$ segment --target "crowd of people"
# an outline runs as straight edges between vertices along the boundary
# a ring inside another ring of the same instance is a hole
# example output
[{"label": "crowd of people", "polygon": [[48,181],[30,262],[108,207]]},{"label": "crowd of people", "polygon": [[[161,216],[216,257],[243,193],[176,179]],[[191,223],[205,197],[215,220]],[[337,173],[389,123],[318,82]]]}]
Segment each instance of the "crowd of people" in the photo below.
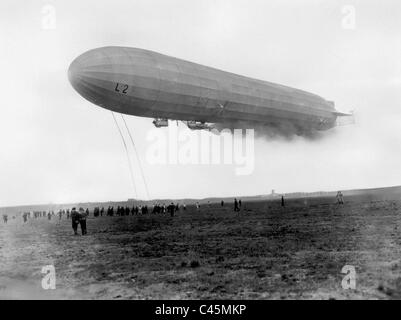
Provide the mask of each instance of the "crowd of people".
[{"label": "crowd of people", "polygon": [[[149,208],[147,205],[142,205],[130,207],[126,206],[118,206],[115,209],[114,206],[108,206],[107,210],[103,207],[95,207],[93,213],[94,217],[100,217],[104,215],[109,216],[118,216],[141,215],[145,215],[150,213],[155,214],[164,214],[168,213],[172,216],[174,216],[174,213],[180,210],[179,204],[170,203],[167,207],[165,204],[161,205],[162,204],[156,204]],[[181,207],[184,210],[186,210],[186,206],[184,203]]]},{"label": "crowd of people", "polygon": [[[103,215],[111,217],[116,216],[145,215],[150,213],[155,214],[169,214],[172,218],[176,212],[180,210],[180,204],[174,204],[173,202],[168,205],[162,204],[156,204],[151,207],[144,205],[130,207],[126,206],[117,206],[117,209],[110,205],[107,210],[103,207],[95,207],[93,211],[93,217],[102,217]],[[44,211],[36,211],[22,212],[21,216],[24,224],[30,219],[34,219],[45,218],[49,220],[57,216],[60,221],[64,217],[71,220],[74,233],[76,236],[78,233],[78,228],[80,225],[82,235],[87,235],[86,221],[90,214],[89,208],[85,209],[81,207],[78,211],[74,206],[72,209],[60,209],[55,214],[54,210]],[[8,215],[3,213],[3,223],[8,224]],[[186,206],[184,203],[181,207],[185,212]]]},{"label": "crowd of people", "polygon": [[[169,205],[157,203],[149,208],[148,205],[137,205],[132,207],[124,206],[110,206],[106,209],[103,207],[95,207],[93,211],[93,216],[96,217],[108,216],[110,217],[114,216],[145,215],[150,213],[155,214],[169,214],[172,218],[179,209],[185,210],[187,209],[185,204],[180,205],[172,202]],[[77,234],[78,226],[81,226],[82,234],[86,234],[86,220],[90,213],[89,208],[84,209],[81,207],[77,211],[75,207],[71,209],[59,209],[56,214],[54,210],[44,211],[22,212],[22,216],[23,222],[25,223],[32,218],[37,219],[42,218],[46,218],[49,220],[57,216],[60,221],[64,217],[72,220],[72,226],[75,234]],[[241,204],[241,200],[235,199],[234,206],[234,211],[239,211]],[[8,221],[8,215],[3,213],[3,221],[5,225]],[[198,211],[200,210],[200,205],[197,201],[195,205]],[[220,203],[224,206],[224,200]]]},{"label": "crowd of people", "polygon": [[[109,206],[106,211],[104,207],[95,207],[93,211],[93,217],[97,217],[105,215],[110,217],[114,216],[145,215],[150,213],[155,214],[169,214],[172,218],[176,212],[180,210],[179,204],[171,202],[169,205],[155,203],[151,208],[146,205],[137,205],[132,207],[124,206],[117,206],[117,209],[113,206]],[[80,226],[82,235],[87,235],[86,220],[90,213],[89,208],[85,210],[81,207],[77,211],[75,207],[71,209],[59,209],[57,215],[60,220],[65,216],[72,221],[72,227],[75,235],[78,235],[78,226]],[[40,218],[46,218],[49,220],[56,216],[55,212],[52,210],[50,211],[43,211],[23,212],[22,214],[23,222],[26,223],[31,218],[37,219]],[[235,198],[234,201],[234,212],[241,212],[242,201]],[[344,204],[343,195],[340,190],[336,195],[337,203]],[[3,213],[3,223],[8,224],[8,215]],[[200,210],[200,203],[196,201],[195,206],[198,212]],[[284,196],[282,196],[280,205],[284,207]],[[181,208],[185,211],[186,209],[186,205],[182,203]],[[221,206],[225,207],[225,202],[222,199]]]}]

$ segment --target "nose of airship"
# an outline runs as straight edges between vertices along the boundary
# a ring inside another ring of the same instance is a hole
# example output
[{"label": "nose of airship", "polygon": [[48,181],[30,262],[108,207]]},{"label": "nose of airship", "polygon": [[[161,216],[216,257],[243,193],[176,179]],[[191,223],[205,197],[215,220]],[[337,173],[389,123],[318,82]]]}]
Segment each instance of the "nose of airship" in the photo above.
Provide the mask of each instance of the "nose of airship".
[{"label": "nose of airship", "polygon": [[86,52],[75,58],[69,67],[68,72],[68,78],[73,88],[83,97],[93,103],[98,104],[106,102],[104,97],[104,89],[110,88],[110,83],[113,79],[113,74],[110,69],[111,63],[108,55],[107,54],[107,50],[99,49],[95,49]]},{"label": "nose of airship", "polygon": [[68,77],[69,81],[75,90],[80,91],[78,90],[79,86],[80,76],[81,69],[82,71],[80,60],[80,56],[73,61],[69,67],[68,72]]},{"label": "nose of airship", "polygon": [[73,88],[84,98],[94,104],[109,110],[131,114],[143,112],[149,112],[149,107],[154,105],[160,91],[159,69],[156,65],[154,57],[149,52],[139,49],[119,47],[102,47],[85,52],[73,60],[68,70],[68,78]]}]

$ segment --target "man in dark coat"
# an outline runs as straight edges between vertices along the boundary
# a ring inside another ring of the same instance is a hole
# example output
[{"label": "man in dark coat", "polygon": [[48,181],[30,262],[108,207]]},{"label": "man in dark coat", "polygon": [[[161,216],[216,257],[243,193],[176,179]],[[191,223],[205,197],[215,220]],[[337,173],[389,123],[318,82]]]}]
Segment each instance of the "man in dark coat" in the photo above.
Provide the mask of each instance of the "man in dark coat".
[{"label": "man in dark coat", "polygon": [[86,220],[88,216],[89,215],[87,211],[83,211],[85,210],[82,208],[80,208],[79,211],[79,223],[81,227],[82,236],[87,234],[86,224]]},{"label": "man in dark coat", "polygon": [[74,235],[78,235],[77,230],[79,222],[80,219],[79,214],[76,210],[75,206],[73,209],[72,207],[71,214],[72,226],[74,233]]}]

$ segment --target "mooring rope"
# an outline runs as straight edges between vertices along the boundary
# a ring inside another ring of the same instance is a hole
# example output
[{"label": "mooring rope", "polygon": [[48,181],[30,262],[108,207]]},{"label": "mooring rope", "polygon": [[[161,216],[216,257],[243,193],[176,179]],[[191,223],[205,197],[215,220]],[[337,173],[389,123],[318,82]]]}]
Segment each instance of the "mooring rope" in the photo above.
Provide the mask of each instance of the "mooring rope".
[{"label": "mooring rope", "polygon": [[147,198],[147,200],[150,200],[149,191],[145,177],[144,172],[142,165],[141,160],[138,154],[133,138],[125,120],[124,116],[121,113],[121,118],[122,118],[128,133],[132,144],[134,149],[135,154],[138,162],[142,178],[144,182]]},{"label": "mooring rope", "polygon": [[114,121],[118,130],[124,146],[126,152],[131,179],[134,190],[135,198],[136,199],[138,195],[137,196],[137,191],[133,173],[133,171],[131,163],[127,146],[124,138],[120,128],[116,119],[113,112],[111,111]]}]

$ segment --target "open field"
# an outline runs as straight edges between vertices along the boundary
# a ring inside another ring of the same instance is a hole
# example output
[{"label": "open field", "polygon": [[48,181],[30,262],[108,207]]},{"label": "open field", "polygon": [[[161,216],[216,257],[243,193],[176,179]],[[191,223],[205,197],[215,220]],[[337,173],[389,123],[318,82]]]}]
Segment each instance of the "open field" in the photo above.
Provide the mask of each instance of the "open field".
[{"label": "open field", "polygon": [[[0,298],[67,299],[182,299],[186,298],[269,299],[338,299],[359,298],[378,299],[401,298],[401,201],[360,195],[345,197],[346,205],[338,206],[333,198],[294,199],[286,201],[286,207],[282,208],[279,201],[244,202],[240,215],[235,214],[231,203],[222,207],[216,204],[202,206],[199,212],[190,205],[186,211],[181,210],[173,219],[167,215],[157,215],[89,218],[87,236],[73,236],[70,220],[56,216],[49,222],[46,218],[30,219],[25,225],[19,216],[0,226]],[[50,264],[56,267],[57,290],[45,290],[41,289],[42,267]],[[355,290],[344,290],[340,284],[344,276],[340,270],[346,265],[355,266],[357,274]]]}]

